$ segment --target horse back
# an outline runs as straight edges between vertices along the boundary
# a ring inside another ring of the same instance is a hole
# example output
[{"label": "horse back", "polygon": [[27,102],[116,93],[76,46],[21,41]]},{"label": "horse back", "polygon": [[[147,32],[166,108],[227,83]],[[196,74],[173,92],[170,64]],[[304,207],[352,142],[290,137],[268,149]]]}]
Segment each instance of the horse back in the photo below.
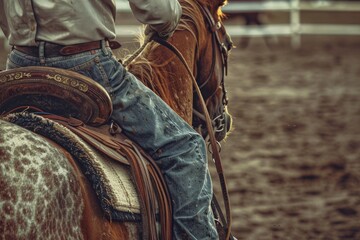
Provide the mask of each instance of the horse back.
[{"label": "horse back", "polygon": [[5,238],[14,239],[38,239],[42,238],[79,239],[129,239],[136,229],[135,225],[129,223],[111,222],[106,219],[95,194],[92,190],[90,184],[70,154],[57,144],[36,134],[16,125],[0,120],[0,209],[0,230]]}]

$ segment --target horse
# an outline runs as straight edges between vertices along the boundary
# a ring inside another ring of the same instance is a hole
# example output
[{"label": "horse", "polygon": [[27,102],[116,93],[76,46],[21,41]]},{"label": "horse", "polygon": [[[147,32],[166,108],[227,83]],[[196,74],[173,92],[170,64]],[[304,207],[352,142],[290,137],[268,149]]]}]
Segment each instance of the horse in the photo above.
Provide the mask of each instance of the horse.
[{"label": "horse", "polygon": [[[11,123],[0,120],[0,159],[1,163],[0,180],[0,231],[5,239],[37,239],[45,237],[51,239],[137,239],[141,234],[141,223],[124,221],[120,222],[109,220],[101,205],[91,184],[72,155],[56,142],[38,135],[28,130]],[[225,31],[220,23],[221,13],[221,6],[225,4],[225,0],[180,0],[183,10],[183,15],[177,29],[169,41],[179,49],[196,77],[204,95],[210,115],[213,119],[219,141],[223,138],[230,125],[230,116],[226,110],[227,97],[224,87],[224,71],[223,67],[228,48],[227,43],[217,47],[218,38],[222,41],[226,38]],[[175,111],[187,121],[202,130],[202,113],[192,114],[199,108],[196,100],[199,96],[194,95],[191,81],[179,64],[175,56],[170,52],[165,52],[157,43],[150,43],[142,54],[129,66],[129,70],[164,99]],[[216,21],[216,28],[220,30],[220,36],[213,37],[214,25],[211,30],[201,10],[200,6],[206,7]]]},{"label": "horse", "polygon": [[[231,117],[227,110],[227,97],[224,82],[224,76],[227,66],[227,53],[231,49],[232,45],[231,39],[223,35],[221,40],[211,33],[209,29],[203,21],[204,15],[199,7],[188,4],[183,4],[183,14],[178,27],[173,36],[167,41],[172,44],[181,52],[187,63],[191,67],[193,76],[195,76],[203,97],[206,103],[209,114],[212,118],[217,140],[220,141],[224,139],[227,133],[231,128]],[[191,125],[200,130],[204,136],[207,134],[205,127],[203,114],[199,105],[198,96],[192,90],[192,81],[183,64],[180,60],[174,53],[155,42],[150,42],[140,56],[128,65],[128,69],[144,83],[156,93],[172,108],[184,119]],[[223,15],[220,8],[227,2],[223,0],[212,1],[206,0],[198,0],[198,3],[210,10],[212,17],[217,22],[209,23],[214,25],[219,24]],[[221,24],[217,26],[210,26],[214,28],[218,27],[222,34],[226,34]]]}]

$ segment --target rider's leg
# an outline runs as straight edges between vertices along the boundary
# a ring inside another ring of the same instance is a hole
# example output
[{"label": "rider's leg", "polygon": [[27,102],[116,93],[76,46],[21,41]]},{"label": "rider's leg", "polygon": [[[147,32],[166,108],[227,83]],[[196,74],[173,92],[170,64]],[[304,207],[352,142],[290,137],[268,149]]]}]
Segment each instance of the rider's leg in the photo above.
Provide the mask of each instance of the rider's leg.
[{"label": "rider's leg", "polygon": [[15,50],[10,53],[7,67],[12,68],[26,66],[35,66],[42,65],[73,70],[92,78],[103,86],[108,91],[112,98],[114,107],[113,119],[117,121],[127,136],[147,151],[155,160],[163,173],[169,189],[173,205],[174,231],[174,239],[218,239],[210,204],[212,193],[212,186],[207,164],[206,152],[204,140],[190,126],[165,104],[162,100],[146,87],[131,74],[127,72],[124,68],[113,56],[109,48],[101,49],[69,56],[60,56],[42,59],[42,64],[39,58],[27,55]]}]

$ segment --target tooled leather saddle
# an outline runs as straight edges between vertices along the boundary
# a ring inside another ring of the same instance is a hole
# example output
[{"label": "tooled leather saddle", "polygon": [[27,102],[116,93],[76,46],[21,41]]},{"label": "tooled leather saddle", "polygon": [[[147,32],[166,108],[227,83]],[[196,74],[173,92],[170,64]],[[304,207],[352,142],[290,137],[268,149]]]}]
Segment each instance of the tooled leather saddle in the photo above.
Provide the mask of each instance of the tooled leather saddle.
[{"label": "tooled leather saddle", "polygon": [[111,100],[108,94],[99,84],[83,75],[72,71],[57,68],[45,67],[24,67],[0,72],[0,84],[2,90],[0,96],[0,108],[3,113],[24,106],[32,106],[54,114],[78,119],[89,125],[100,125],[106,123],[112,112],[112,107]]},{"label": "tooled leather saddle", "polygon": [[116,131],[114,135],[114,127],[110,125],[111,121],[112,105],[110,97],[103,87],[88,77],[72,71],[57,68],[45,67],[24,67],[0,72],[0,114],[4,115],[8,113],[25,110],[46,113],[42,115],[66,127],[86,142],[106,156],[129,166],[138,192],[142,211],[143,235],[146,239],[157,239],[156,220],[156,213],[154,209],[159,209],[161,228],[161,235],[167,239],[171,239],[172,216],[171,211],[171,203],[165,183],[161,173],[152,159],[134,143]]}]

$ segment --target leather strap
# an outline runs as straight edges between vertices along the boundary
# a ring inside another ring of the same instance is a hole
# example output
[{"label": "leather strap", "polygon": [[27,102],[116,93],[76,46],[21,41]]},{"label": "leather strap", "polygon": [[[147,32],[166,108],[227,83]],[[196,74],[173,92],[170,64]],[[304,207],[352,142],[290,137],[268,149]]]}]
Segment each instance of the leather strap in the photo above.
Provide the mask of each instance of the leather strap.
[{"label": "leather strap", "polygon": [[180,52],[171,44],[165,40],[158,37],[154,36],[153,40],[169,49],[171,51],[175,53],[175,54],[180,60],[184,65],[193,81],[193,85],[197,94],[199,98],[202,110],[205,117],[205,120],[209,136],[210,143],[212,151],[212,154],[215,164],[221,187],[224,203],[226,214],[226,222],[222,223],[225,225],[226,237],[225,239],[230,239],[231,235],[231,210],[229,197],[225,178],[224,176],[222,164],[217,142],[216,141],[211,119],[204,100],[195,78],[192,73],[186,61]]},{"label": "leather strap", "polygon": [[[71,45],[62,45],[46,42],[45,45],[45,56],[49,57],[62,55],[63,56],[67,56],[84,52],[98,49],[102,48],[102,41],[91,41],[93,42],[89,42]],[[16,49],[26,54],[28,54],[34,56],[38,56],[39,54],[39,48],[36,46],[14,46],[14,49]],[[121,44],[115,41],[106,41],[105,46],[109,47],[112,49],[116,49],[121,47]]]},{"label": "leather strap", "polygon": [[[95,42],[90,42],[72,45],[66,46],[60,49],[59,53],[64,56],[72,55],[78,53],[99,49],[103,46],[101,46],[101,41],[93,41]],[[113,49],[118,48],[121,46],[119,43],[113,41],[111,42],[106,41],[106,43],[105,45]]]},{"label": "leather strap", "polygon": [[47,114],[41,116],[51,119],[68,128],[85,141],[109,157],[124,164],[129,165],[131,169],[140,197],[140,202],[142,206],[141,212],[143,221],[143,239],[157,240],[156,217],[156,201],[159,205],[161,229],[161,235],[163,239],[172,239],[172,213],[170,195],[168,191],[167,186],[160,170],[154,161],[149,157],[134,143],[129,140],[122,140],[106,135],[94,130],[90,127],[85,125],[78,119],[68,118],[56,115]]}]

